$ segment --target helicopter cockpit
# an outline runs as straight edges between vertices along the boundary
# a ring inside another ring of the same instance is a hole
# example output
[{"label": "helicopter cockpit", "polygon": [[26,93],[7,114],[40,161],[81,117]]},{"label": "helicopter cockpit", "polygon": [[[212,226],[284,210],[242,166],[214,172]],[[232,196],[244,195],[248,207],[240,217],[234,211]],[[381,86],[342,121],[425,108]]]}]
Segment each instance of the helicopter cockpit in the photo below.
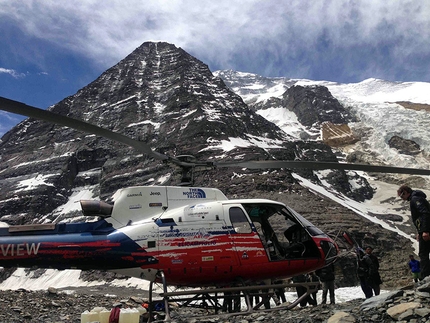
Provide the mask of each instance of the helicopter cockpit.
[{"label": "helicopter cockpit", "polygon": [[324,235],[325,234],[297,213],[287,207],[274,204],[242,204],[249,216],[256,231],[257,231],[271,261],[309,257],[319,257],[320,253],[312,237],[318,235]]}]

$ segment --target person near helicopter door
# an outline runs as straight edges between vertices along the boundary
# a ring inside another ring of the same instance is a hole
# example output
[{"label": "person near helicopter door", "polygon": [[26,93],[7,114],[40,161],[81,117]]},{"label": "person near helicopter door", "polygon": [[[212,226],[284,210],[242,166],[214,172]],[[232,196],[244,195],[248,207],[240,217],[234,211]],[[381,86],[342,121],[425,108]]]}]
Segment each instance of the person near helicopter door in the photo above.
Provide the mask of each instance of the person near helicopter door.
[{"label": "person near helicopter door", "polygon": [[327,294],[329,293],[330,300],[330,304],[335,304],[335,272],[334,265],[332,262],[331,264],[320,269],[316,271],[316,273],[320,280],[322,284],[322,304],[326,304],[327,300]]}]

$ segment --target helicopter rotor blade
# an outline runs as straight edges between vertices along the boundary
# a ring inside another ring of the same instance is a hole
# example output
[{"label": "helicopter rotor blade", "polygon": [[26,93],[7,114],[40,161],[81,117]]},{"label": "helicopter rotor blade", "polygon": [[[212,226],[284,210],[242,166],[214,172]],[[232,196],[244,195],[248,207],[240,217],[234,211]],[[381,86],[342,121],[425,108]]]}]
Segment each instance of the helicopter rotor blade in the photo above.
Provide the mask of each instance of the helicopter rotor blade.
[{"label": "helicopter rotor blade", "polygon": [[401,168],[403,167],[382,166],[359,164],[355,164],[331,162],[309,161],[294,161],[272,160],[265,160],[263,161],[243,161],[221,162],[216,162],[213,164],[217,167],[240,167],[252,169],[277,169],[281,168],[298,169],[303,169],[322,170],[327,169],[350,170],[370,172],[389,173],[405,174],[424,175],[430,175],[430,169]]},{"label": "helicopter rotor blade", "polygon": [[45,121],[64,126],[74,129],[104,137],[115,141],[123,143],[134,148],[138,151],[146,154],[149,156],[159,160],[166,160],[170,157],[154,151],[146,144],[142,142],[112,131],[105,129],[83,121],[54,113],[46,110],[27,105],[23,103],[2,97],[0,97],[0,109],[6,111]]},{"label": "helicopter rotor blade", "polygon": [[253,161],[210,162],[188,161],[170,157],[152,150],[148,145],[142,142],[123,135],[94,125],[80,120],[61,115],[16,101],[0,97],[0,110],[2,110],[38,119],[107,138],[119,142],[123,143],[134,148],[138,151],[156,159],[164,161],[169,161],[181,167],[194,167],[198,166],[211,168],[212,167],[224,168],[225,167],[240,167],[252,169],[278,169],[282,168],[293,169],[303,169],[320,170],[329,169],[350,170],[370,172],[423,175],[430,175],[430,169],[421,169],[371,165],[330,162],[312,161],[297,161],[275,160]]}]

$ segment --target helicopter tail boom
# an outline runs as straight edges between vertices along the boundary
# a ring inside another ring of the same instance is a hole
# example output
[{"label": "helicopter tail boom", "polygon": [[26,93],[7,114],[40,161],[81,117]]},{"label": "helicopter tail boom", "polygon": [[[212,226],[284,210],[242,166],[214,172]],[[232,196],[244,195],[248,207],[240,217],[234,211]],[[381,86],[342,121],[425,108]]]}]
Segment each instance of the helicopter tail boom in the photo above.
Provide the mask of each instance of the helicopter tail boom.
[{"label": "helicopter tail boom", "polygon": [[157,263],[157,260],[148,254],[145,249],[140,246],[125,234],[116,230],[104,220],[94,222],[70,224],[43,225],[39,226],[13,226],[0,229],[0,267],[33,267],[63,269],[94,269],[111,270],[121,268],[133,268],[151,263]]}]

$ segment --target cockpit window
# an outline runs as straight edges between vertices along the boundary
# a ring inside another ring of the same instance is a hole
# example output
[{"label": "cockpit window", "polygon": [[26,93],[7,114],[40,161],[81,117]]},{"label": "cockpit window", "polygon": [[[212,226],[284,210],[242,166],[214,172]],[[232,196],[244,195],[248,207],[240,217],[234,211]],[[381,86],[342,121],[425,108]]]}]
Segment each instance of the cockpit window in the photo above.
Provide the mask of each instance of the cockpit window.
[{"label": "cockpit window", "polygon": [[[312,236],[325,235],[321,230],[316,227],[310,222],[301,215],[292,209],[288,208],[288,211],[292,214],[299,220]],[[284,208],[284,212],[286,211]]]},{"label": "cockpit window", "polygon": [[321,234],[322,232],[305,219],[299,214],[293,210],[283,205],[272,203],[243,203],[242,205],[252,222],[253,226],[257,232],[270,260],[273,261],[284,259],[288,259],[310,257],[320,257],[319,251],[312,238],[312,236]]},{"label": "cockpit window", "polygon": [[230,222],[231,220],[232,225],[237,233],[251,233],[252,231],[251,226],[245,214],[241,208],[237,207],[231,207],[229,210]]},{"label": "cockpit window", "polygon": [[250,217],[258,217],[267,216],[268,209],[266,207],[262,206],[251,206],[251,207],[247,209],[247,211]]}]

